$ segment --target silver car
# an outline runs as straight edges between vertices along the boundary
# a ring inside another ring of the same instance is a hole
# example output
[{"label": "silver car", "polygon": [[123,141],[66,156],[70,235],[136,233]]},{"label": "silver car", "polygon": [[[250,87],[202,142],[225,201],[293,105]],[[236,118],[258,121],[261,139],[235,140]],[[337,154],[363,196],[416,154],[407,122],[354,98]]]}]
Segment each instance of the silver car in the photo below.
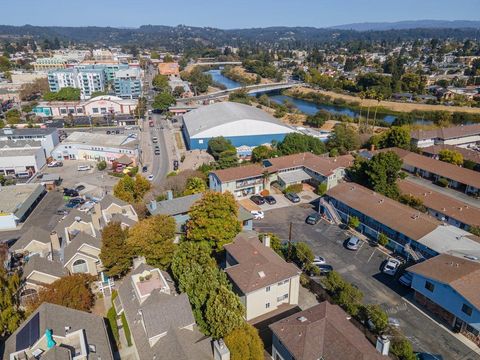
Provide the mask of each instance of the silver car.
[{"label": "silver car", "polygon": [[347,248],[354,251],[358,250],[360,246],[360,239],[357,237],[355,236],[351,236],[346,245]]}]

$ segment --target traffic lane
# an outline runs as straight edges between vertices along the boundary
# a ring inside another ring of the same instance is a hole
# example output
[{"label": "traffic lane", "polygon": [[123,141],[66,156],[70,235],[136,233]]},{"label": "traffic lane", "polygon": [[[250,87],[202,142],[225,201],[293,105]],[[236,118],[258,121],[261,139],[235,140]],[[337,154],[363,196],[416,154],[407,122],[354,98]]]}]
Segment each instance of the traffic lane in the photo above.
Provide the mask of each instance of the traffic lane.
[{"label": "traffic lane", "polygon": [[[152,162],[152,170],[151,172],[154,176],[153,182],[157,185],[161,183],[168,173],[170,168],[169,165],[169,158],[166,145],[165,136],[165,129],[166,129],[164,121],[160,114],[152,114],[152,118],[154,122],[154,127],[150,127],[150,132],[151,138],[157,137],[158,141],[157,143],[152,145],[152,151],[153,155]],[[155,155],[154,153],[155,145],[158,145],[160,150],[160,155]]]},{"label": "traffic lane", "polygon": [[349,235],[337,226],[328,224],[322,221],[313,226],[305,223],[305,219],[313,209],[300,206],[292,206],[287,208],[272,210],[265,213],[265,218],[254,222],[254,228],[259,231],[276,233],[283,241],[288,240],[290,223],[292,223],[292,241],[302,241],[308,243],[316,255],[324,256],[326,261],[348,281],[356,285],[364,294],[364,302],[380,304],[389,315],[400,320],[402,330],[414,345],[415,350],[442,354],[447,359],[471,359],[477,359],[468,347],[403,299],[410,292],[395,281],[392,277],[381,273],[380,266],[387,256],[376,248],[372,248],[366,243],[356,252],[346,249],[344,245]]}]

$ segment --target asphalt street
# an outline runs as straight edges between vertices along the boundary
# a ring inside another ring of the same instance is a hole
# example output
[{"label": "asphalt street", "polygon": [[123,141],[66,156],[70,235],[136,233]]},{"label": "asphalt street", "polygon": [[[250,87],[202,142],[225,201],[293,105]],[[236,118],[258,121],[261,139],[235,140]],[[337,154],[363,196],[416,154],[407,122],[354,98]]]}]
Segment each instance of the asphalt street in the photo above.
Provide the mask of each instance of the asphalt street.
[{"label": "asphalt street", "polygon": [[392,277],[381,272],[381,264],[388,256],[365,242],[357,252],[346,249],[344,244],[350,235],[335,225],[331,225],[322,221],[313,226],[306,224],[305,220],[309,213],[313,212],[313,207],[304,204],[266,211],[264,219],[254,221],[254,229],[261,232],[271,232],[276,234],[284,241],[288,240],[289,225],[292,221],[292,242],[300,241],[308,243],[316,255],[324,257],[328,263],[348,281],[356,285],[364,294],[364,303],[380,304],[385,311],[392,317],[399,319],[402,331],[412,342],[416,351],[428,352],[442,355],[444,359],[461,360],[469,360],[480,359],[480,355],[474,353],[471,349],[458,339],[405,300],[411,298],[411,290],[404,288]]}]

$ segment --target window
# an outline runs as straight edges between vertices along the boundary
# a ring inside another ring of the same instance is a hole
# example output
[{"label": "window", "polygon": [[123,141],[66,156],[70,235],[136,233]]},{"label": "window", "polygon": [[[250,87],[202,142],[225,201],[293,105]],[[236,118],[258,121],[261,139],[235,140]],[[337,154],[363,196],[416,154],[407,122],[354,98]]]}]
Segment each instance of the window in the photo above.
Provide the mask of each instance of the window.
[{"label": "window", "polygon": [[428,281],[425,282],[425,287],[428,291],[433,292],[435,287],[434,284]]},{"label": "window", "polygon": [[472,311],[473,311],[472,307],[468,306],[467,304],[463,304],[461,309],[463,313],[468,314],[466,315],[470,316],[472,315]]},{"label": "window", "polygon": [[280,302],[288,298],[288,294],[289,293],[285,294],[279,297],[277,297],[277,302]]},{"label": "window", "polygon": [[92,112],[94,113],[98,113],[99,112],[98,108],[92,108]]},{"label": "window", "polygon": [[88,271],[88,267],[86,261],[82,259],[79,259],[74,262],[72,267],[73,273],[87,273]]},{"label": "window", "polygon": [[203,139],[200,139],[199,142],[199,144],[203,144],[204,143]]},{"label": "window", "polygon": [[266,288],[266,292],[269,292],[270,290],[270,286],[267,286]]},{"label": "window", "polygon": [[266,309],[270,308],[270,303],[266,303],[265,306]]}]

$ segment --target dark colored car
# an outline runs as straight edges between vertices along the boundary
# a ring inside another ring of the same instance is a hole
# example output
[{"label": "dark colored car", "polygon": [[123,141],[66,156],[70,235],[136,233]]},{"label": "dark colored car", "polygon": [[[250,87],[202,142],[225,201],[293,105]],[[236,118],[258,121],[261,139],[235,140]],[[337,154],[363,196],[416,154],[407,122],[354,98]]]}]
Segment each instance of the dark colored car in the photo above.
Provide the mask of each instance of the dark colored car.
[{"label": "dark colored car", "polygon": [[57,215],[66,215],[68,214],[68,210],[66,209],[58,209],[56,212]]},{"label": "dark colored car", "polygon": [[[329,273],[333,271],[333,267],[331,265],[325,264],[316,264],[314,265],[318,270],[320,275],[324,275]],[[314,275],[313,271],[312,273],[311,271],[310,275]]]},{"label": "dark colored car", "polygon": [[173,163],[173,167],[174,171],[178,170],[179,164],[178,160],[174,160]]},{"label": "dark colored car", "polygon": [[76,187],[75,190],[76,191],[78,192],[84,190],[85,188],[85,186],[84,185],[80,185]]},{"label": "dark colored car", "polygon": [[73,198],[69,200],[69,203],[82,204],[86,203],[85,202],[85,200],[81,198],[75,197],[77,198]]},{"label": "dark colored car", "polygon": [[442,355],[426,353],[415,353],[416,359],[419,360],[443,360],[443,356]]},{"label": "dark colored car", "polygon": [[142,168],[142,172],[144,173],[148,171],[148,167],[147,166],[143,166]]},{"label": "dark colored car", "polygon": [[276,200],[273,196],[269,195],[264,197],[265,202],[269,204],[270,205],[276,204]]},{"label": "dark colored car", "polygon": [[293,193],[286,193],[285,196],[287,199],[294,203],[296,203],[300,202],[300,198],[297,194]]},{"label": "dark colored car", "polygon": [[64,189],[64,191],[63,191],[65,196],[74,197],[78,196],[79,195],[77,191],[73,189]]},{"label": "dark colored car", "polygon": [[159,149],[155,150],[154,154],[156,155],[160,155],[160,151],[158,150]]},{"label": "dark colored car", "polygon": [[306,219],[306,223],[312,225],[314,225],[318,223],[321,219],[321,215],[318,213],[311,213]]},{"label": "dark colored car", "polygon": [[261,196],[257,195],[254,195],[250,197],[250,200],[256,204],[259,205],[261,205],[265,203],[265,199]]}]

